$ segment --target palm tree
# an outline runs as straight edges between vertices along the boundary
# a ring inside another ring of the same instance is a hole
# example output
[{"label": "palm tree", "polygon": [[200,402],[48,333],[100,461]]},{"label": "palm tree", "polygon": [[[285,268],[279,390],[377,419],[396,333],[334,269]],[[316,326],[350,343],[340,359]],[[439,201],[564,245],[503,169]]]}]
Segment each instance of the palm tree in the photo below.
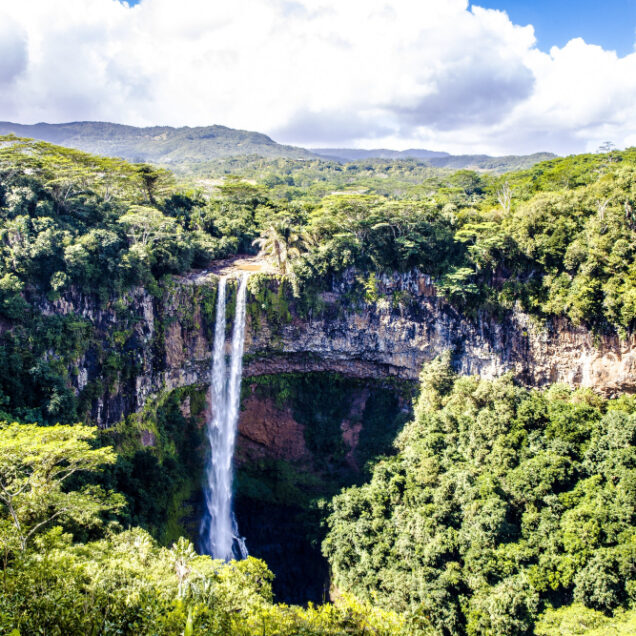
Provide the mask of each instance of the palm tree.
[{"label": "palm tree", "polygon": [[285,220],[270,224],[261,236],[253,241],[253,245],[259,246],[259,255],[275,263],[280,273],[287,274],[289,262],[299,257],[305,246],[305,239],[303,234],[295,231],[287,218]]}]

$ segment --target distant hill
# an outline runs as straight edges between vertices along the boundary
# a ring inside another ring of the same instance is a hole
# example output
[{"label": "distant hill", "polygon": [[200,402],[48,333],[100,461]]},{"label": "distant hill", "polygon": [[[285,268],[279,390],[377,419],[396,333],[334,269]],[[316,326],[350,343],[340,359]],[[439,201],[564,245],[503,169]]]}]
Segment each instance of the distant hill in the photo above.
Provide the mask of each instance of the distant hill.
[{"label": "distant hill", "polygon": [[59,124],[42,123],[31,125],[24,125],[0,121],[0,134],[13,133],[20,136],[33,138],[101,155],[119,157],[132,161],[142,161],[161,164],[193,163],[237,155],[256,155],[264,157],[280,157],[300,159],[317,157],[309,151],[302,148],[278,144],[269,137],[261,133],[239,130],[217,125],[202,127],[179,127],[159,126],[143,128],[117,124],[97,122],[78,122]]},{"label": "distant hill", "polygon": [[444,152],[432,151],[424,149],[411,149],[400,151],[385,149],[361,149],[339,148],[312,148],[311,152],[328,159],[347,162],[378,158],[381,159],[404,159],[408,158],[423,159],[427,160],[435,158],[443,158],[450,157],[449,153]]},{"label": "distant hill", "polygon": [[57,124],[39,123],[32,126],[0,121],[0,135],[12,133],[22,137],[34,138],[96,154],[127,159],[136,162],[147,162],[170,167],[182,173],[205,170],[205,163],[232,157],[253,157],[335,161],[343,163],[371,160],[393,160],[416,159],[432,166],[455,170],[464,169],[498,172],[498,173],[528,168],[536,163],[557,156],[550,153],[541,153],[525,156],[492,157],[485,155],[465,155],[455,156],[448,153],[421,149],[398,151],[387,149],[372,149],[322,148],[308,150],[300,147],[279,144],[264,134],[216,125],[201,127],[172,127],[166,126],[140,127],[101,122],[76,122]]},{"label": "distant hill", "polygon": [[539,162],[556,158],[557,154],[546,152],[541,152],[528,155],[516,155],[500,156],[478,155],[449,155],[445,157],[437,157],[426,160],[433,166],[455,170],[466,169],[481,171],[497,172],[497,173],[521,170],[527,169]]},{"label": "distant hill", "polygon": [[345,163],[350,162],[378,159],[398,160],[403,159],[416,159],[423,160],[433,166],[457,170],[462,169],[482,170],[498,172],[525,169],[541,161],[556,158],[555,154],[546,152],[529,155],[514,155],[495,157],[487,155],[452,155],[448,153],[423,149],[410,149],[402,151],[383,149],[314,148],[313,148],[312,152],[326,159]]}]

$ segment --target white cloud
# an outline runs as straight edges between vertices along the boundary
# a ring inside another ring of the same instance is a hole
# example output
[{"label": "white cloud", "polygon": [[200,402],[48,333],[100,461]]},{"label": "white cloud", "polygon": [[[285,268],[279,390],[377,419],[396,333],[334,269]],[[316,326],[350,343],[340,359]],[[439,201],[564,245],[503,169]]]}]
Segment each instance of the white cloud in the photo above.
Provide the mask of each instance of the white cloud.
[{"label": "white cloud", "polygon": [[27,62],[27,45],[25,35],[19,25],[8,17],[0,15],[0,84],[6,86],[13,82],[17,76],[25,71]]},{"label": "white cloud", "polygon": [[24,122],[97,119],[136,124],[204,125],[214,123],[266,132],[281,142],[318,145],[429,147],[457,152],[528,152],[545,149],[563,153],[591,149],[607,138],[622,146],[636,139],[636,53],[623,58],[577,39],[546,54],[536,49],[533,29],[512,24],[505,13],[476,7],[468,11],[466,0],[186,0],[145,0],[131,8],[115,0],[24,0],[4,6],[5,17],[0,16],[0,119]]},{"label": "white cloud", "polygon": [[26,35],[17,23],[7,16],[0,13],[0,119],[3,111],[11,112],[15,110],[18,104],[16,89],[16,81],[26,70],[28,59]]}]

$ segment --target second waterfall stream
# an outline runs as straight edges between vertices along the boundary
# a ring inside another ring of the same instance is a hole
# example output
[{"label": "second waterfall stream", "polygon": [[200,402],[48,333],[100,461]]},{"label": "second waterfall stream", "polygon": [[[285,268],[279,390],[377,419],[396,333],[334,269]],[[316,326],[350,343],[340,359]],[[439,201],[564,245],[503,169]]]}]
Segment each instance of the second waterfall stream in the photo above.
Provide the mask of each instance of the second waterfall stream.
[{"label": "second waterfall stream", "polygon": [[210,397],[212,413],[207,422],[207,435],[209,446],[206,462],[204,492],[206,506],[201,523],[200,534],[202,552],[210,555],[214,558],[226,560],[246,558],[248,554],[243,538],[239,535],[237,523],[232,508],[233,458],[239,416],[243,350],[244,342],[247,275],[243,274],[239,280],[229,362],[226,358],[225,346],[226,304],[226,276],[219,279],[210,389]]}]

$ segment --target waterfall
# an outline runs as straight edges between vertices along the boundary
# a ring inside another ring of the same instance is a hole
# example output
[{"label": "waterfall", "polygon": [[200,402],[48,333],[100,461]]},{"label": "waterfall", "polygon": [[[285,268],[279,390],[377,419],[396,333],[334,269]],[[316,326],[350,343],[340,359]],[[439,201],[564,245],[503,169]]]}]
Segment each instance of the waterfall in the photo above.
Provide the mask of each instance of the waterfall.
[{"label": "waterfall", "polygon": [[225,560],[246,558],[248,554],[243,538],[239,536],[237,523],[232,508],[233,457],[239,413],[245,322],[245,311],[247,275],[243,275],[239,283],[232,337],[229,365],[226,360],[225,347],[226,277],[219,278],[210,391],[212,414],[207,423],[207,435],[209,447],[206,463],[204,490],[206,508],[202,519],[200,532],[202,552],[216,558]]}]

